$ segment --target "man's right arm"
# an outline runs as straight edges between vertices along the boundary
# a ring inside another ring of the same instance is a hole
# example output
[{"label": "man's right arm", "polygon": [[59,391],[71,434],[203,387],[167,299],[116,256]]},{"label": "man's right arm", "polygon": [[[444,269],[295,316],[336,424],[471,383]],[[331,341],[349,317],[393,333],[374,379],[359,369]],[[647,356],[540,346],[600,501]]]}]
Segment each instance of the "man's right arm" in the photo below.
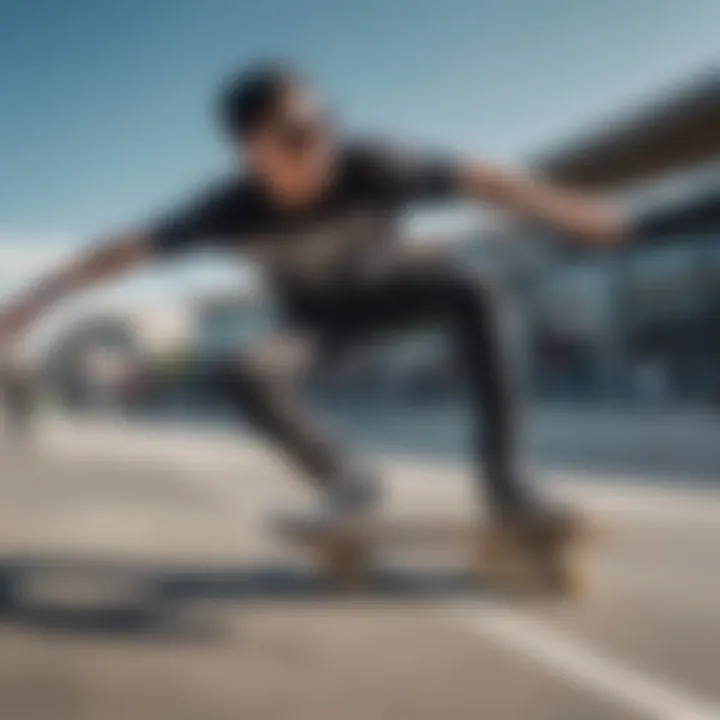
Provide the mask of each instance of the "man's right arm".
[{"label": "man's right arm", "polygon": [[133,269],[148,261],[152,254],[152,246],[149,236],[142,234],[127,234],[111,238],[77,257],[33,286],[7,307],[4,311],[0,311],[0,346],[12,340],[42,314],[69,296]]},{"label": "man's right arm", "polygon": [[154,258],[175,255],[232,230],[243,229],[237,220],[237,196],[233,186],[222,186],[205,192],[190,202],[182,205],[173,212],[139,232],[117,235],[102,241],[32,287],[4,311],[0,310],[0,348],[29,326],[37,317],[66,298],[138,267]]}]

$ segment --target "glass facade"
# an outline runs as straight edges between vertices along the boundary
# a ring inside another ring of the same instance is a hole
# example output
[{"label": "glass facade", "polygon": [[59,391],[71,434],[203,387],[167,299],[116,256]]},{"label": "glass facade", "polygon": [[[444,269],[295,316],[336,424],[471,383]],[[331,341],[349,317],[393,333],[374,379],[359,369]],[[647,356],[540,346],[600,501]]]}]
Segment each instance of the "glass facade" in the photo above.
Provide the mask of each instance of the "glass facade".
[{"label": "glass facade", "polygon": [[[720,234],[707,234],[636,246],[617,251],[546,263],[536,267],[531,282],[525,282],[520,293],[522,324],[529,370],[535,392],[545,398],[582,399],[619,399],[625,401],[716,402],[720,395]],[[373,376],[388,393],[388,384],[404,384],[407,376],[452,376],[445,347],[438,332],[417,332],[382,344],[349,366],[362,366],[367,372],[340,374]],[[206,303],[198,312],[199,358],[211,358],[233,351],[272,327],[274,315],[271,305],[262,298],[245,298]],[[485,249],[466,253],[459,261],[482,274],[518,275],[514,258]]]},{"label": "glass facade", "polygon": [[670,401],[714,402],[720,390],[720,355],[718,336],[720,321],[720,236],[708,233],[629,248],[622,252],[581,263],[561,263],[540,283],[538,292],[528,300],[528,315],[532,317],[533,361],[537,383],[540,391],[552,394],[610,396],[628,399],[642,399],[647,394]]}]

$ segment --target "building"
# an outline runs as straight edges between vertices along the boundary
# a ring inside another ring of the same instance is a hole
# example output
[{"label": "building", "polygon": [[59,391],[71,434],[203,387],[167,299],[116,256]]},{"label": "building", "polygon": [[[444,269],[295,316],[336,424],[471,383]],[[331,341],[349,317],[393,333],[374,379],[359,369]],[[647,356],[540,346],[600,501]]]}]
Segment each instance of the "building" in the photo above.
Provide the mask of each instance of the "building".
[{"label": "building", "polygon": [[43,371],[45,381],[52,393],[62,404],[75,408],[86,408],[109,404],[110,398],[116,398],[122,394],[124,382],[135,369],[143,364],[142,354],[135,334],[127,322],[115,316],[93,316],[78,322],[57,337],[46,354]]},{"label": "building", "polygon": [[195,301],[193,307],[194,325],[196,329],[195,343],[197,360],[201,363],[206,363],[225,356],[260,335],[272,326],[274,310],[268,296],[256,287],[250,287],[243,291],[203,297]]},{"label": "building", "polygon": [[63,328],[57,330],[43,353],[43,377],[51,390],[63,403],[76,407],[91,407],[110,404],[121,405],[139,399],[139,394],[148,390],[156,370],[155,365],[185,348],[193,334],[187,311],[179,307],[165,308],[155,307],[143,309],[117,309],[75,317]]},{"label": "building", "polygon": [[[720,395],[720,353],[717,328],[720,309],[720,174],[710,163],[720,160],[720,70],[676,93],[669,94],[579,139],[535,158],[538,171],[558,181],[621,196],[648,215],[641,239],[612,254],[578,252],[552,238],[524,229],[468,234],[460,244],[459,261],[481,273],[498,272],[516,283],[524,310],[535,391],[553,397],[643,399],[703,402]],[[203,358],[223,354],[267,329],[272,322],[272,309],[262,297],[251,294],[203,301],[198,308],[198,345]],[[433,334],[416,334],[400,343],[380,347],[370,373],[385,394],[389,385],[381,379],[412,375],[412,366],[420,373],[447,374],[447,358]]]},{"label": "building", "polygon": [[539,159],[537,165],[545,174],[565,182],[627,196],[645,211],[641,238],[609,257],[557,252],[553,270],[546,275],[533,302],[547,310],[535,325],[536,351],[535,364],[541,374],[548,365],[558,367],[549,374],[562,375],[565,367],[566,389],[576,392],[580,385],[587,394],[629,397],[647,395],[674,400],[706,401],[720,395],[720,353],[717,346],[720,301],[720,71],[715,70],[680,93],[669,95],[592,135]]}]

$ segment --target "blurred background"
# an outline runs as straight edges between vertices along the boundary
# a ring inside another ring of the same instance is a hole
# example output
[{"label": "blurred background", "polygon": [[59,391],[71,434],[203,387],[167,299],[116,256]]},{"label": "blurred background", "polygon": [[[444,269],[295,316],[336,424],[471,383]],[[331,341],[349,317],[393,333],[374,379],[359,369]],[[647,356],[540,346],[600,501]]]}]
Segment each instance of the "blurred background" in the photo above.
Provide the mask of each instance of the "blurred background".
[{"label": "blurred background", "polygon": [[[567,184],[604,194],[642,221],[642,233],[619,249],[600,253],[575,249],[560,239],[481,210],[462,208],[407,217],[409,243],[446,243],[466,269],[498,277],[514,300],[508,331],[522,361],[529,402],[527,457],[560,489],[632,519],[637,537],[608,563],[615,588],[602,613],[566,622],[585,639],[607,638],[611,651],[693,690],[636,703],[612,702],[618,687],[605,688],[614,710],[519,677],[539,714],[500,693],[488,718],[717,717],[678,713],[677,696],[699,714],[695,691],[720,701],[720,649],[717,572],[720,447],[720,6],[716,0],[445,0],[206,2],[200,0],[104,1],[0,0],[0,297],[4,300],[100,234],[153,216],[200,184],[226,172],[231,161],[212,118],[213,92],[226,74],[258,58],[279,57],[298,62],[328,99],[347,132],[376,134],[529,168]],[[70,558],[81,560],[114,521],[112,552],[125,560],[147,554],[162,558],[175,521],[182,540],[172,545],[179,558],[198,557],[190,578],[214,598],[224,593],[202,573],[221,557],[232,564],[238,541],[219,519],[193,519],[193,502],[173,521],[173,491],[147,520],[148,527],[166,527],[168,537],[143,534],[143,514],[117,512],[98,487],[131,484],[121,503],[144,505],[153,487],[165,488],[155,454],[190,462],[202,495],[205,474],[230,478],[254,458],[220,398],[209,395],[202,380],[204,365],[273,325],[273,301],[242,260],[204,256],[153,269],[74,300],[43,321],[24,347],[39,379],[35,410],[51,440],[29,467],[5,447],[3,539],[9,553],[2,575],[27,562],[26,553],[67,547]],[[451,481],[466,444],[462,391],[439,335],[428,330],[372,348],[311,383],[311,395],[335,423],[382,458],[407,458],[397,476],[418,474],[416,464],[435,463],[429,486]],[[192,694],[193,717],[287,717],[283,710],[260,715],[270,694],[222,700],[220,689],[209,706]],[[333,702],[300,705],[326,717],[377,717],[406,693],[410,675],[396,678],[381,705],[364,705],[373,692],[356,688],[358,714],[339,714]],[[0,716],[8,688],[31,675],[51,698],[62,684],[35,654],[13,675],[0,652]],[[59,702],[66,715],[52,715],[17,690],[12,718],[121,717],[111,699],[99,709]],[[267,659],[244,658],[250,667],[268,662],[271,642],[298,642],[303,659],[322,651],[285,619],[250,642]],[[451,716],[468,717],[483,705],[469,681],[451,693],[466,700]],[[667,521],[644,528],[648,508],[676,507],[688,526]],[[420,479],[412,482],[399,503],[441,503]],[[37,506],[49,487],[69,506],[66,521]],[[84,514],[84,475],[98,480],[93,520]],[[140,467],[124,465],[132,449],[154,443],[158,451]],[[260,592],[229,574],[229,597],[264,597]],[[85,454],[103,446],[117,471],[98,471]],[[174,705],[165,697],[152,712],[141,704],[135,717],[160,717]],[[642,623],[642,606],[661,597],[668,607]],[[221,445],[243,455],[216,469]],[[187,527],[222,534],[207,546]],[[396,717],[423,716],[418,707],[400,703]],[[444,652],[467,667],[474,663],[453,645]],[[399,657],[408,657],[414,642],[398,636]],[[71,471],[58,462],[59,449],[74,456]],[[361,627],[386,627],[369,612]],[[677,587],[700,600],[677,600]],[[438,676],[419,661],[413,672]],[[670,652],[657,645],[661,626]],[[275,664],[272,683],[286,682]],[[252,464],[251,475],[273,474]]]},{"label": "blurred background", "polygon": [[[718,346],[713,329],[718,303],[718,112],[720,79],[714,37],[694,37],[713,23],[697,21],[715,8],[700,1],[691,21],[672,3],[579,9],[558,0],[534,7],[490,2],[439,9],[432,1],[410,11],[401,1],[374,12],[323,5],[204,9],[191,3],[99,7],[76,0],[63,10],[50,5],[29,9],[3,2],[3,94],[7,98],[2,146],[6,183],[2,199],[2,291],[7,296],[97,233],[151,217],[186,190],[228,169],[228,158],[212,122],[212,98],[220,78],[253,58],[273,56],[296,58],[340,110],[339,116],[350,132],[373,132],[531,167],[566,183],[609,193],[633,211],[653,217],[642,239],[611,255],[574,254],[524,228],[499,228],[489,216],[462,209],[408,218],[408,239],[451,242],[466,265],[480,272],[498,272],[515,284],[523,309],[532,395],[546,401],[713,407],[720,393]],[[109,375],[118,376],[120,363],[137,368],[148,362],[179,391],[191,382],[192,359],[220,353],[263,327],[271,310],[252,280],[252,268],[228,266],[226,259],[194,258],[185,265],[126,282],[100,296],[111,309],[97,311],[99,297],[87,298],[62,314],[42,336],[35,353],[65,400],[87,405],[93,400],[72,389],[82,377],[106,364]],[[431,340],[418,339],[411,349],[397,348],[354,372],[373,375],[380,397],[411,402],[427,395],[444,396],[448,378]],[[139,380],[127,376],[127,398],[115,398],[122,406],[140,397]],[[367,53],[364,37],[381,37],[382,52]],[[287,21],[273,24],[270,16],[279,11]],[[96,349],[107,361],[88,361]],[[663,42],[673,32],[673,52]],[[389,62],[392,77],[378,69]]]}]

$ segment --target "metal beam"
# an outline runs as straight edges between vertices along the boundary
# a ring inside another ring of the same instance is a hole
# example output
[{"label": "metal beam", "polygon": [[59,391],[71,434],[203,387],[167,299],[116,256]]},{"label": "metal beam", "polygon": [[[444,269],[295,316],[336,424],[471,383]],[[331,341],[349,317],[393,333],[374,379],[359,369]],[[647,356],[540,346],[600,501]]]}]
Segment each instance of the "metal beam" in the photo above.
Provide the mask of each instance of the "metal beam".
[{"label": "metal beam", "polygon": [[604,129],[572,143],[564,149],[540,157],[535,164],[542,172],[559,181],[594,189],[609,189],[624,186],[663,174],[684,169],[696,163],[720,156],[720,66],[684,91],[652,103],[625,119],[609,125]]}]

